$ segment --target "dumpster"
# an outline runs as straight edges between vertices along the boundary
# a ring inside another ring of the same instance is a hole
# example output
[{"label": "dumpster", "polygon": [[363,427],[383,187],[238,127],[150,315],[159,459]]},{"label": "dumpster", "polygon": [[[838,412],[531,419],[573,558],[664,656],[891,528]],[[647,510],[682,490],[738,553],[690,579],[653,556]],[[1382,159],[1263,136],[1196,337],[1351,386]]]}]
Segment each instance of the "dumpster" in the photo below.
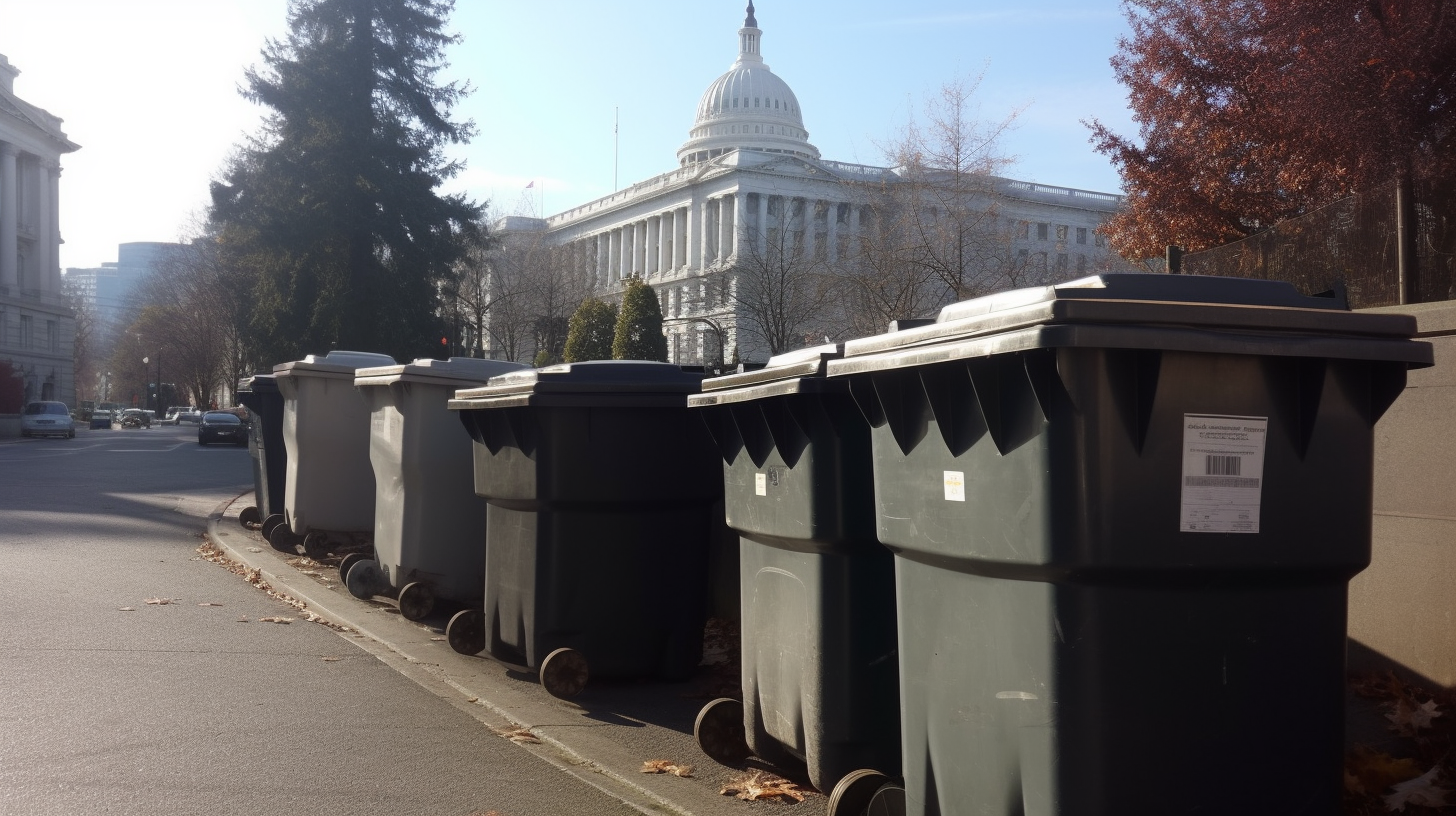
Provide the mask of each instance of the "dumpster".
[{"label": "dumpster", "polygon": [[[899,709],[893,557],[876,539],[870,434],[843,380],[826,380],[826,364],[841,355],[841,346],[828,345],[776,356],[761,370],[704,380],[703,393],[690,397],[718,444],[722,461],[727,525],[740,534],[742,703],[726,698],[710,702],[699,715],[695,732],[703,751],[722,763],[737,764],[750,753],[776,764],[803,764],[814,787],[827,792],[853,771],[870,767],[887,776],[899,775]],[[851,803],[842,796],[831,799],[829,813],[858,812],[866,802]]]},{"label": "dumpster", "polygon": [[1281,282],[1165,275],[1105,275],[1056,286],[1011,292],[948,306],[931,326],[851,341],[827,373],[847,381],[872,429],[878,538],[895,553],[902,711],[903,787],[889,782],[874,794],[871,810],[916,814],[1337,813],[1341,807],[1346,586],[1370,561],[1372,425],[1401,391],[1408,367],[1430,365],[1431,347],[1409,339],[1416,328],[1410,317],[1348,313],[1330,298],[1305,297]]},{"label": "dumpster", "polygon": [[283,439],[283,399],[272,374],[257,374],[239,381],[236,394],[239,402],[249,410],[248,442],[254,477],[255,505],[242,509],[239,519],[242,526],[261,525],[264,539],[283,519],[287,456]]},{"label": "dumpster", "polygon": [[324,556],[333,544],[365,541],[372,533],[374,521],[374,479],[369,457],[370,409],[353,384],[356,369],[396,364],[391,357],[381,354],[337,350],[274,366],[274,378],[284,400],[283,433],[287,459],[283,523],[271,530],[268,541],[275,549],[294,553],[301,544],[310,556]]},{"label": "dumpster", "polygon": [[484,651],[500,661],[538,671],[543,686],[556,697],[570,697],[582,691],[589,676],[687,679],[701,660],[708,589],[708,551],[715,526],[712,510],[723,498],[717,450],[700,418],[686,407],[687,395],[698,392],[702,377],[663,363],[639,361],[592,361],[529,370],[493,377],[485,388],[462,390],[450,402],[473,439],[475,491],[488,502],[483,608],[460,611],[448,622],[447,639],[453,649],[469,655]]},{"label": "dumpster", "polygon": [[519,363],[460,357],[447,360],[419,359],[409,364],[357,369],[354,382],[371,411],[369,455],[373,467],[375,490],[374,559],[355,553],[343,576],[348,590],[360,599],[383,594],[397,599],[402,616],[417,621],[433,612],[437,598],[455,605],[480,605],[486,534],[486,504],[474,491],[471,437],[446,405],[457,389],[483,385],[493,376],[526,367]]}]

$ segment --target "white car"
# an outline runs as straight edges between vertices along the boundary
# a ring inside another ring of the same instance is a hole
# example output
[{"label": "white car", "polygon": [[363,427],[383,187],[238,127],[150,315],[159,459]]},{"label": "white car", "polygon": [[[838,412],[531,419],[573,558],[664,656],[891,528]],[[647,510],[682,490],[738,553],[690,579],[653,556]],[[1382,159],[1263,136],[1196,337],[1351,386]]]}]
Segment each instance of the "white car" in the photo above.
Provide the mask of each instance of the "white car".
[{"label": "white car", "polygon": [[60,436],[68,438],[75,438],[75,426],[68,407],[63,402],[47,401],[35,401],[27,404],[24,408],[22,416],[22,437],[43,436]]}]

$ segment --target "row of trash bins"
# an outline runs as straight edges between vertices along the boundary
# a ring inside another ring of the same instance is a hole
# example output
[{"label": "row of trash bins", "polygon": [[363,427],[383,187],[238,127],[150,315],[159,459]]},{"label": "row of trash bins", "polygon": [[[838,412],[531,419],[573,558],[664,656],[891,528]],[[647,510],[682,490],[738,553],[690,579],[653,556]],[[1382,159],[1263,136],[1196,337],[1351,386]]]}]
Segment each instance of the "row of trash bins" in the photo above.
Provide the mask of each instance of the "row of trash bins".
[{"label": "row of trash bins", "polygon": [[357,551],[340,568],[352,594],[396,596],[404,616],[417,619],[448,603],[450,646],[535,670],[550,693],[570,698],[592,677],[688,678],[699,663],[708,608],[740,614],[743,700],[716,699],[699,714],[695,735],[708,756],[733,765],[752,755],[783,766],[803,765],[833,814],[1337,813],[1342,787],[1346,583],[1370,561],[1373,424],[1402,391],[1407,369],[1432,363],[1408,316],[1352,313],[1334,298],[1302,296],[1286,283],[1187,276],[1106,275],[1065,284],[1009,292],[947,306],[935,321],[774,357],[766,367],[708,379],[664,362],[600,361],[530,369],[506,362],[459,358],[398,364],[384,356],[339,351],[281,365],[241,383],[242,399],[262,428],[253,434],[258,508],[245,514],[277,548],[318,554],[372,535],[372,555]]}]

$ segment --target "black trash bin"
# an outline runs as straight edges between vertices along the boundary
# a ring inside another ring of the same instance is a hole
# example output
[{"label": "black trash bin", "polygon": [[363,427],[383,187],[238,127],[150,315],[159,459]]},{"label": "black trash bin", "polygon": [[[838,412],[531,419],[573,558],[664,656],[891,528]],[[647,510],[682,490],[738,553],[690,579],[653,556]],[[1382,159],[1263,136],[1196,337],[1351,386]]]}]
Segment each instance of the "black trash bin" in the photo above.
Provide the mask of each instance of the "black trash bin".
[{"label": "black trash bin", "polygon": [[[824,379],[826,362],[840,356],[841,346],[829,345],[776,356],[760,370],[705,380],[702,394],[690,397],[717,441],[722,459],[727,522],[740,536],[742,702],[725,698],[708,703],[698,718],[696,733],[701,748],[713,758],[732,765],[750,753],[775,763],[804,763],[812,784],[826,792],[857,769],[873,769],[892,778],[899,775],[899,708],[892,554],[876,541],[870,434],[843,380]],[[857,812],[854,796],[843,790],[831,799],[830,813]]]},{"label": "black trash bin", "polygon": [[254,475],[255,505],[242,509],[239,522],[246,527],[252,524],[262,524],[265,541],[272,527],[282,522],[287,468],[287,454],[283,439],[283,423],[284,401],[272,374],[257,374],[238,381],[237,400],[249,411],[248,441]]},{"label": "black trash bin", "polygon": [[486,651],[497,659],[539,671],[542,684],[555,696],[570,697],[583,688],[588,676],[687,679],[701,660],[708,588],[708,551],[723,493],[717,450],[700,418],[686,407],[687,395],[698,392],[702,377],[661,362],[599,361],[553,366],[497,376],[486,387],[460,390],[448,406],[459,413],[473,441],[475,490],[488,501],[483,609],[467,609],[452,618],[446,632],[451,646],[464,654]]},{"label": "black trash bin", "polygon": [[932,326],[847,342],[844,359],[829,363],[830,379],[845,377],[872,427],[878,536],[896,555],[905,786],[882,788],[871,807],[914,814],[1337,813],[1341,804],[1346,586],[1370,560],[1372,425],[1402,390],[1407,368],[1431,363],[1431,346],[1410,340],[1415,322],[1404,316],[1347,313],[1331,299],[1300,297],[1288,283],[1159,275],[1108,275],[951,305]]}]

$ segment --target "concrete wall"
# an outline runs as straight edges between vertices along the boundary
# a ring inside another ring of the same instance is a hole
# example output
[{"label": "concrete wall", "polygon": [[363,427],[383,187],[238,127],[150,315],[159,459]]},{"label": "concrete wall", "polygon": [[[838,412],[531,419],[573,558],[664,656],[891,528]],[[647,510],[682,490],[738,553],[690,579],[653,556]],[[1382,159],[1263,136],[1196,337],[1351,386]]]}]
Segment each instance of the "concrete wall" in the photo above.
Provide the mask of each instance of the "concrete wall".
[{"label": "concrete wall", "polygon": [[1351,582],[1349,600],[1350,669],[1364,672],[1397,666],[1445,687],[1456,687],[1456,301],[1369,310],[1408,313],[1417,317],[1420,335],[1434,344],[1436,366],[1410,372],[1406,390],[1376,426],[1373,544],[1372,565]]}]

